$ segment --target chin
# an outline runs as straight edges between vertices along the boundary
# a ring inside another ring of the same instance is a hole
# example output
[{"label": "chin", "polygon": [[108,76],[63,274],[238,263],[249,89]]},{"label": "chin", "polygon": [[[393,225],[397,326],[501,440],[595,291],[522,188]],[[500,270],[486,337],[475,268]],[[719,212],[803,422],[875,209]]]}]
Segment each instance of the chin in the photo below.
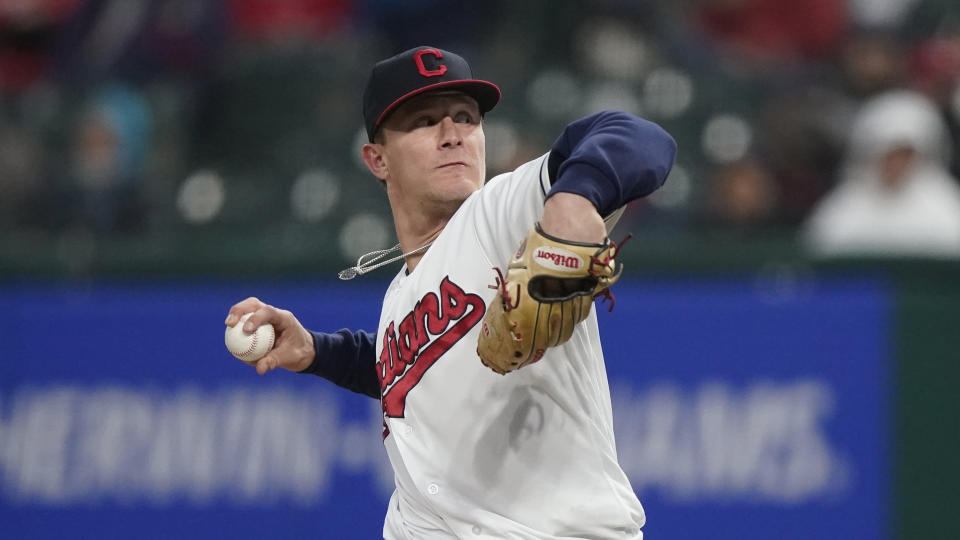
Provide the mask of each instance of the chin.
[{"label": "chin", "polygon": [[436,206],[442,206],[452,213],[471,195],[480,187],[465,182],[456,188],[443,190],[435,193],[430,197]]},{"label": "chin", "polygon": [[466,193],[467,196],[481,187],[484,184],[476,179],[476,178],[463,175],[459,175],[442,180],[443,188],[440,190],[450,193]]},{"label": "chin", "polygon": [[476,189],[468,191],[466,190],[446,193],[437,198],[438,202],[447,203],[459,207]]}]

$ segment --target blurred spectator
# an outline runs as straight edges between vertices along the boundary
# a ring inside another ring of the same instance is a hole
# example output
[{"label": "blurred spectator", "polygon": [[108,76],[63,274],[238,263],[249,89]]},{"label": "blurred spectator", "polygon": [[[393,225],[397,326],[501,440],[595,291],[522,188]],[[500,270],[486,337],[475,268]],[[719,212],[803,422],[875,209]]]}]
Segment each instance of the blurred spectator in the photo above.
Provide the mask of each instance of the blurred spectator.
[{"label": "blurred spectator", "polygon": [[918,0],[847,0],[852,18],[858,26],[866,28],[894,28],[900,25],[911,9]]},{"label": "blurred spectator", "polygon": [[743,231],[756,230],[771,225],[776,218],[778,197],[777,187],[769,170],[761,163],[753,159],[744,159],[718,167],[713,176],[709,195],[711,222],[722,227]]},{"label": "blurred spectator", "polygon": [[960,187],[945,169],[947,149],[945,143],[946,131],[936,107],[918,92],[893,90],[868,101],[858,113],[852,128],[842,180],[819,204],[810,218],[804,233],[809,248],[814,254],[826,256],[845,255],[932,256],[960,257]]},{"label": "blurred spectator", "polygon": [[796,0],[788,3],[778,0],[708,0],[701,3],[698,16],[699,23],[709,37],[726,48],[726,52],[756,67],[775,65],[785,60],[800,61],[825,57],[833,52],[841,41],[847,26],[846,4],[841,0]]},{"label": "blurred spectator", "polygon": [[226,35],[226,14],[223,0],[85,0],[59,35],[57,43],[58,78],[73,84],[95,84],[118,78],[142,83],[165,77],[180,76],[183,83],[194,84],[208,76]]},{"label": "blurred spectator", "polygon": [[845,81],[845,91],[854,99],[864,99],[880,92],[902,87],[905,80],[905,61],[906,52],[903,44],[890,34],[881,32],[859,31],[852,34],[842,48],[840,62]]},{"label": "blurred spectator", "polygon": [[761,155],[774,178],[779,197],[776,220],[780,224],[795,227],[804,221],[816,203],[832,187],[832,179],[842,157],[846,126],[845,120],[849,120],[849,99],[833,88],[819,85],[774,93],[758,106],[758,114],[755,122],[758,133],[755,154]]},{"label": "blurred spectator", "polygon": [[316,39],[331,33],[343,30],[353,14],[353,0],[229,0],[230,16],[234,32],[241,38],[246,40],[269,39],[277,40]]},{"label": "blurred spectator", "polygon": [[0,1],[0,86],[9,91],[18,92],[24,90],[34,83],[48,76],[51,64],[53,47],[64,24],[80,6],[80,0],[21,0],[19,1]]},{"label": "blurred spectator", "polygon": [[67,202],[75,213],[73,221],[99,231],[119,230],[127,231],[139,228],[144,222],[144,204],[141,197],[143,174],[151,136],[152,114],[144,98],[131,88],[112,84],[98,92],[84,109],[75,130],[71,133],[67,193],[73,195]]},{"label": "blurred spectator", "polygon": [[[363,18],[371,24],[375,37],[382,42],[382,50],[402,50],[427,43],[434,43],[445,48],[464,51],[480,46],[499,26],[511,24],[509,19],[498,19],[506,8],[514,17],[525,10],[543,6],[544,0],[517,2],[510,6],[501,6],[501,1],[491,0],[480,2],[449,2],[442,0],[360,0]],[[536,14],[541,17],[552,20],[556,11],[564,11],[562,3],[552,2],[550,7],[559,8],[552,12],[550,8],[544,8]],[[541,34],[538,25],[525,24],[528,39]]]},{"label": "blurred spectator", "polygon": [[43,162],[44,150],[38,139],[16,126],[0,127],[0,230],[13,225],[19,225],[30,221],[30,214],[36,211],[35,205],[44,203],[41,199],[46,195],[43,191]]},{"label": "blurred spectator", "polygon": [[911,85],[928,96],[937,104],[950,133],[952,142],[952,159],[950,169],[954,176],[960,175],[960,28],[943,35],[932,37],[921,42],[910,59],[909,70]]}]

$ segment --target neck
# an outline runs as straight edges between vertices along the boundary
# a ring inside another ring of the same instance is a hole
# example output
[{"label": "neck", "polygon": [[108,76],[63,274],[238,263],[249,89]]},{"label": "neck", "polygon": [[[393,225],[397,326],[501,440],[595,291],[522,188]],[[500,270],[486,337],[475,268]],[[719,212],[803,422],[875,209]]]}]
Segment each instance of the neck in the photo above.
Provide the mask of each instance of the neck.
[{"label": "neck", "polygon": [[407,254],[404,258],[408,271],[412,272],[425,254],[427,249],[416,250],[432,243],[439,235],[442,231],[446,221],[432,229],[419,232],[415,232],[401,233],[398,226],[398,239],[402,253]]},{"label": "neck", "polygon": [[424,255],[426,250],[410,253],[434,241],[442,231],[453,214],[431,217],[424,214],[405,215],[395,210],[394,215],[394,220],[398,241],[404,254],[411,253],[404,258],[408,271],[412,272]]},{"label": "neck", "polygon": [[[420,194],[414,196],[399,189],[395,185],[388,182],[387,193],[393,215],[398,241],[404,254],[425,246],[436,239],[454,214],[464,202],[466,195],[461,199],[436,197]],[[412,272],[427,251],[423,250],[404,257],[408,271]]]}]

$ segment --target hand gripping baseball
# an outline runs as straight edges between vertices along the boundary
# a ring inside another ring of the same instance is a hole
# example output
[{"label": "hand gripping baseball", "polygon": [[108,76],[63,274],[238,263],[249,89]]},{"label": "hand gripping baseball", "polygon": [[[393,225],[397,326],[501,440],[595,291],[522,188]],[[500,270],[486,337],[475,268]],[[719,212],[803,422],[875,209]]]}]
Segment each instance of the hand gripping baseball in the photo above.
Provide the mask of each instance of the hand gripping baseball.
[{"label": "hand gripping baseball", "polygon": [[246,313],[252,313],[245,323],[251,331],[265,323],[273,324],[276,334],[274,347],[264,356],[255,362],[247,362],[255,366],[258,373],[262,375],[279,367],[294,371],[301,371],[309,367],[315,354],[312,335],[307,331],[290,311],[279,309],[263,302],[256,298],[251,297],[232,306],[225,321],[226,326],[234,326]]},{"label": "hand gripping baseball", "polygon": [[616,246],[608,239],[601,243],[587,243],[567,241],[545,234],[538,223],[530,232],[509,264],[505,276],[497,267],[494,288],[498,291],[487,310],[481,328],[477,351],[483,364],[498,373],[504,374],[540,360],[547,348],[564,343],[571,338],[575,326],[589,315],[594,298],[601,296],[611,300],[611,311],[614,299],[608,288],[619,279],[622,268],[614,260],[627,238]]}]

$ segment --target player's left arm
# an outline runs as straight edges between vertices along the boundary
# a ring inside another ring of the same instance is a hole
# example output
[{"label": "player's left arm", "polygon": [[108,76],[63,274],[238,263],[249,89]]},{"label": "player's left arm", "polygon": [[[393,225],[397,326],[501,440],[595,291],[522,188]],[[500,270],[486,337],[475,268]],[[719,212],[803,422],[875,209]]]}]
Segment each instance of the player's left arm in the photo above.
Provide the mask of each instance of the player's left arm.
[{"label": "player's left arm", "polygon": [[675,160],[676,144],[664,130],[652,123],[624,113],[604,112],[584,118],[568,126],[552,148],[547,163],[550,184],[539,221],[513,256],[504,274],[498,267],[495,281],[496,293],[485,314],[478,339],[477,353],[483,363],[497,373],[504,374],[541,360],[548,349],[567,342],[578,324],[590,315],[593,299],[601,295],[614,300],[608,288],[619,279],[619,269],[614,260],[621,247],[609,241],[603,219],[631,201],[649,194],[663,184]]},{"label": "player's left arm", "polygon": [[677,146],[673,138],[657,124],[623,112],[605,111],[582,118],[568,125],[551,149],[547,164],[551,187],[546,195],[541,222],[544,231],[556,237],[574,241],[601,242],[607,233],[602,219],[632,201],[649,195],[664,183],[675,161]]}]

